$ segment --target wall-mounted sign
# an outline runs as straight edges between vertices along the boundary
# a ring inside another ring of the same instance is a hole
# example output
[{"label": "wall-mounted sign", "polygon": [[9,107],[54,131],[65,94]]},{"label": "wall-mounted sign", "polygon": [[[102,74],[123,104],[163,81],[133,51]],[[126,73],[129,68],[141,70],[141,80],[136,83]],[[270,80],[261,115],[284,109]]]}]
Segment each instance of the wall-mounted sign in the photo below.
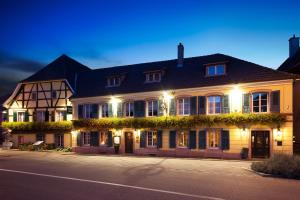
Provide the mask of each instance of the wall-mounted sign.
[{"label": "wall-mounted sign", "polygon": [[67,114],[72,114],[72,106],[67,106]]}]

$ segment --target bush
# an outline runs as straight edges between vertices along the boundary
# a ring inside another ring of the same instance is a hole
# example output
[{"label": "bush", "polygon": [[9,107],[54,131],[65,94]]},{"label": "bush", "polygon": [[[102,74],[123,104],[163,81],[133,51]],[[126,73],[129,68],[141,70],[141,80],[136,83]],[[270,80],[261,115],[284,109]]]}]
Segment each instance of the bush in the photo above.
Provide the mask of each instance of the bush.
[{"label": "bush", "polygon": [[33,151],[34,149],[33,143],[32,142],[28,142],[28,143],[19,144],[18,149],[22,151]]},{"label": "bush", "polygon": [[48,143],[50,144],[44,143],[41,147],[42,150],[51,150],[55,149],[56,145],[53,143]]},{"label": "bush", "polygon": [[295,156],[284,154],[274,154],[272,157],[265,161],[252,163],[251,168],[255,171],[282,177],[287,178],[289,178],[300,179],[300,156]]},{"label": "bush", "polygon": [[241,159],[247,159],[248,158],[249,148],[244,148],[246,147],[242,148],[241,152],[240,153]]},{"label": "bush", "polygon": [[65,152],[72,152],[72,148],[71,147],[67,147],[63,148],[64,147],[62,147],[56,148],[56,151]]}]

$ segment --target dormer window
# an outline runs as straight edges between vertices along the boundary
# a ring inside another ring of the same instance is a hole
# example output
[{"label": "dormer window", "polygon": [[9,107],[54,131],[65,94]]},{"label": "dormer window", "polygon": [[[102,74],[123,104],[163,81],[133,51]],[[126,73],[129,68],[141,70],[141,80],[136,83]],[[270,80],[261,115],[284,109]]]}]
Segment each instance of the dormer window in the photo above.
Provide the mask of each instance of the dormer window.
[{"label": "dormer window", "polygon": [[206,67],[206,76],[218,76],[225,75],[226,71],[226,69],[225,64],[218,64],[216,65],[210,65]]},{"label": "dormer window", "polygon": [[160,72],[150,72],[146,73],[146,83],[149,83],[160,82],[161,80],[162,73]]},{"label": "dormer window", "polygon": [[117,76],[113,77],[108,77],[107,80],[107,87],[115,87],[120,86],[121,82],[121,77]]}]

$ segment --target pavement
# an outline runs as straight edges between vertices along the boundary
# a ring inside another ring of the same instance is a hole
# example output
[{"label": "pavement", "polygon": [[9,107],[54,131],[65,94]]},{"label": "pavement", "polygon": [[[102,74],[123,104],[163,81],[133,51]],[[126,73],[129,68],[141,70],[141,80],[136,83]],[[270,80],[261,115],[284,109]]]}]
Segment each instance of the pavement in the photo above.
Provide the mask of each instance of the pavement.
[{"label": "pavement", "polygon": [[0,150],[0,200],[15,200],[20,199],[25,200],[40,199],[44,200],[63,199],[81,200],[85,199],[94,200],[105,199],[169,200],[185,199],[190,200],[200,199],[215,200],[233,200],[238,199],[261,200],[300,200],[300,181],[260,176],[246,169],[250,169],[251,161],[245,161],[202,159],[174,158],[152,157],[118,156],[112,155],[79,155],[71,153],[49,152],[33,152]]}]

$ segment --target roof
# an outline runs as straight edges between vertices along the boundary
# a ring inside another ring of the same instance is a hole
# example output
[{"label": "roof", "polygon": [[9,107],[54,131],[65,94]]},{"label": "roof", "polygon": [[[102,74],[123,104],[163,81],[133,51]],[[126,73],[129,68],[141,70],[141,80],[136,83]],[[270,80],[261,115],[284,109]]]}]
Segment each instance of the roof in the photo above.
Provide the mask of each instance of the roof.
[{"label": "roof", "polygon": [[[101,96],[151,91],[166,90],[200,87],[252,82],[266,81],[290,79],[296,78],[296,75],[278,71],[236,58],[222,54],[214,54],[210,55],[197,57],[185,58],[183,67],[177,67],[177,59],[162,61],[138,64],[113,67],[97,69],[81,73],[78,77],[77,88],[76,94],[71,98],[79,98],[97,96]],[[226,75],[222,76],[210,77],[205,77],[206,69],[206,65],[210,63],[217,63],[222,62],[226,63]],[[164,74],[160,83],[145,83],[145,71],[164,70]],[[118,74],[126,76],[119,87],[106,87],[107,83],[107,77]]]},{"label": "roof", "polygon": [[87,71],[91,70],[91,69],[84,65],[65,55],[62,55],[56,59],[52,62],[34,74],[21,82],[23,83],[30,82],[41,81],[56,80],[63,79],[67,79],[70,84],[74,90],[75,82],[75,75],[85,71]]},{"label": "roof", "polygon": [[286,59],[281,65],[278,69],[278,70],[287,72],[291,73],[300,74],[300,50],[298,50],[295,55]]}]

